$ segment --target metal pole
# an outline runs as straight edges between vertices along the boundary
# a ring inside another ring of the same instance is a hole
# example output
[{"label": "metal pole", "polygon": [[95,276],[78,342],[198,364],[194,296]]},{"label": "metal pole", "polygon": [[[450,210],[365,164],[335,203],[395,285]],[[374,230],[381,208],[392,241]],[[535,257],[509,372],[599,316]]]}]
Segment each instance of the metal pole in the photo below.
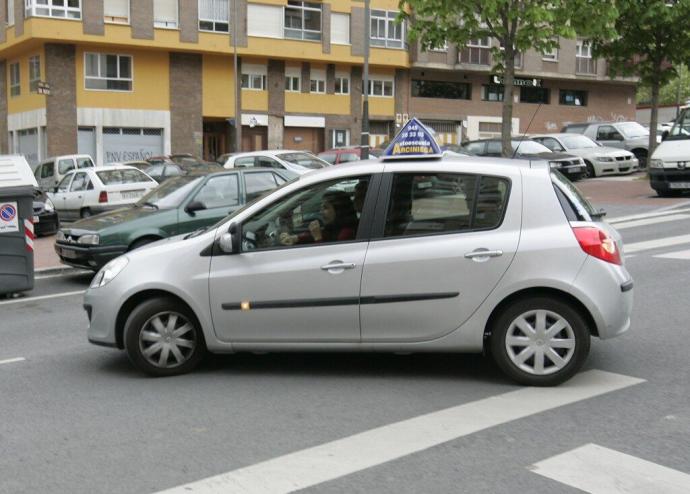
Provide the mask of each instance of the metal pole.
[{"label": "metal pole", "polygon": [[235,152],[241,152],[241,147],[240,137],[241,125],[241,78],[238,72],[237,34],[238,30],[237,23],[238,14],[237,10],[238,0],[233,0],[233,27],[232,38],[233,44],[234,66],[235,90],[235,119],[234,124],[235,144]]},{"label": "metal pole", "polygon": [[370,40],[370,0],[365,0],[364,9],[365,9],[364,30],[364,57],[363,80],[363,86],[362,90],[363,96],[362,124],[361,137],[361,159],[369,159],[369,140],[370,136],[369,119],[368,95],[369,85],[369,62]]},{"label": "metal pole", "polygon": [[676,118],[679,116],[680,112],[680,105],[681,95],[683,80],[683,72],[684,66],[682,63],[680,66],[678,84],[676,98]]}]

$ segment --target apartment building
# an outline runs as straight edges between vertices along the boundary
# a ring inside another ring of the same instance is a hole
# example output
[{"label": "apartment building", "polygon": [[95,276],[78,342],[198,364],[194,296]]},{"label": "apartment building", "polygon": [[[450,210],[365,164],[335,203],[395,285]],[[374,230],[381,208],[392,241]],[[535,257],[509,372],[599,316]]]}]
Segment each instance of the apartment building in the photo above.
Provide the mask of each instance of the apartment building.
[{"label": "apartment building", "polygon": [[[0,0],[0,101],[0,152],[23,153],[33,164],[48,156],[78,152],[92,154],[98,163],[139,159],[158,154],[189,152],[211,159],[234,148],[234,119],[241,119],[241,149],[282,148],[319,150],[358,143],[361,128],[364,9],[360,0]],[[478,40],[461,49],[451,46],[427,52],[408,46],[406,26],[394,23],[398,0],[372,0],[369,98],[372,146],[389,138],[408,116],[417,116],[435,129],[441,142],[452,143],[460,139],[495,135],[500,125],[500,82],[491,72],[490,40]],[[586,43],[564,40],[559,50],[551,54],[524,53],[521,59],[513,129],[535,131],[555,130],[571,120],[634,118],[634,85],[627,81],[608,81],[605,63],[592,59]],[[241,100],[236,109],[233,43],[237,46]]]}]

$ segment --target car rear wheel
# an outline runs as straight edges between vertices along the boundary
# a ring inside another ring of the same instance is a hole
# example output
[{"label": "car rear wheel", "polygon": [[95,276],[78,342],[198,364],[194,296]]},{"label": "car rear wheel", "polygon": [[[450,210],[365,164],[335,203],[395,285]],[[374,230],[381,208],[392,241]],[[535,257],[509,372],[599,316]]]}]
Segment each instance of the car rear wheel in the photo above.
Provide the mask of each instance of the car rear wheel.
[{"label": "car rear wheel", "polygon": [[88,218],[92,216],[92,213],[90,209],[88,208],[83,208],[80,212],[80,217],[83,218]]},{"label": "car rear wheel", "polygon": [[550,386],[557,385],[571,378],[582,366],[588,354],[590,346],[590,335],[583,317],[567,303],[556,299],[540,297],[519,300],[512,304],[497,319],[492,329],[491,340],[491,350],[495,361],[504,373],[521,384],[533,386]]},{"label": "car rear wheel", "polygon": [[155,298],[143,302],[132,311],[125,325],[125,348],[130,359],[137,368],[152,376],[169,376],[187,373],[194,369],[204,357],[206,350],[203,334],[195,317],[188,309],[174,300],[167,298]]}]

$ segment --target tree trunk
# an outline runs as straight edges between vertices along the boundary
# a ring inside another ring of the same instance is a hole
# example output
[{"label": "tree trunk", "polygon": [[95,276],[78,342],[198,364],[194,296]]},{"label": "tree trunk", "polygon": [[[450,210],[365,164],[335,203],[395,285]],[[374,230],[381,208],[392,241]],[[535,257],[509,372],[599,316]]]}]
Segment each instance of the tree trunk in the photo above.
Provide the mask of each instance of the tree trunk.
[{"label": "tree trunk", "polygon": [[512,124],[514,83],[515,71],[513,40],[511,39],[504,42],[504,85],[502,111],[502,124],[501,129],[502,151],[503,157],[512,157],[513,151],[511,142],[512,134]]},{"label": "tree trunk", "polygon": [[[648,147],[647,164],[650,162],[652,155],[657,145],[657,134],[658,114],[658,110],[660,87],[660,82],[658,78],[656,78],[652,81],[651,94],[651,112],[650,127]],[[660,72],[660,67],[658,67],[656,72]]]}]

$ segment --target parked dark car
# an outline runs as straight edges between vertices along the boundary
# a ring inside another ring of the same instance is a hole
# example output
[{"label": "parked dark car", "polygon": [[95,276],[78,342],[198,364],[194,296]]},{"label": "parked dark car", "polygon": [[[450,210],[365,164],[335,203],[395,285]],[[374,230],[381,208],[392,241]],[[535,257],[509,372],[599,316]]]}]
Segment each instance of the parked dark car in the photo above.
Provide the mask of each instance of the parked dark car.
[{"label": "parked dark car", "polygon": [[58,232],[55,249],[63,263],[73,266],[96,270],[112,259],[126,252],[170,236],[191,232],[215,223],[254,199],[288,181],[289,177],[280,170],[250,169],[235,169],[209,174],[191,173],[168,180],[142,197],[134,206],[116,210],[76,222]]},{"label": "parked dark car", "polygon": [[36,236],[44,236],[53,234],[57,232],[60,226],[58,213],[53,203],[44,191],[37,189],[34,192],[33,207],[33,214],[34,232]]},{"label": "parked dark car", "polygon": [[[580,157],[564,153],[555,153],[551,151],[545,146],[530,139],[524,138],[516,138],[511,141],[515,159],[539,160],[544,160],[549,162],[551,166],[567,176],[570,180],[574,181],[579,180],[585,176],[586,172],[586,165]],[[502,146],[501,139],[486,139],[466,142],[462,146],[462,150],[474,156],[500,157],[502,154]]]}]

